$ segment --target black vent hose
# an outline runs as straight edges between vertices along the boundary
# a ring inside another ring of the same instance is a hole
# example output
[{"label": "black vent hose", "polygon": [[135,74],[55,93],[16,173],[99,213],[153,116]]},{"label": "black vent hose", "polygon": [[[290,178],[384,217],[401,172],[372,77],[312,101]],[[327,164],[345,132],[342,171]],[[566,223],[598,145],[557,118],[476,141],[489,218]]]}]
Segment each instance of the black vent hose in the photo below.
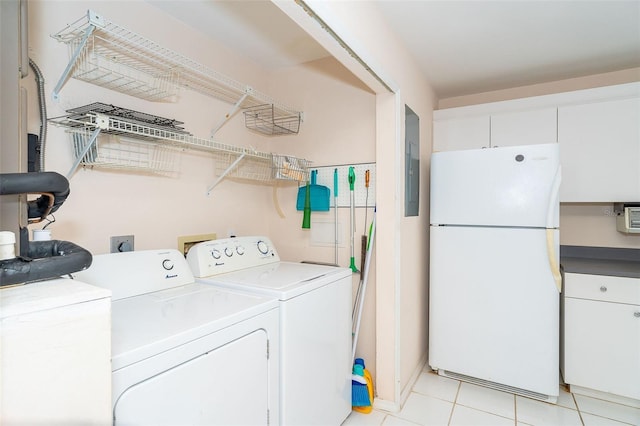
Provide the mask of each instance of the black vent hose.
[{"label": "black vent hose", "polygon": [[39,218],[36,222],[45,219],[47,215],[56,211],[64,202],[70,193],[69,182],[65,177],[55,172],[37,172],[35,173],[10,173],[0,174],[0,195],[31,194],[43,194],[41,197],[27,202],[28,208],[28,219]]},{"label": "black vent hose", "polygon": [[[21,244],[21,256],[10,259],[0,260],[0,287],[8,285],[54,278],[89,268],[92,261],[92,256],[90,252],[70,242],[54,240],[48,241],[37,241],[27,242],[27,248]],[[54,212],[64,203],[70,192],[68,180],[63,176],[54,172],[36,172],[32,173],[10,173],[0,174],[0,195],[31,194],[43,194],[39,198],[27,202],[28,208],[28,217],[30,222],[37,222],[45,219],[47,215]],[[27,231],[25,226],[20,231]]]},{"label": "black vent hose", "polygon": [[19,257],[0,261],[0,287],[20,283],[36,281],[58,277],[86,269],[92,264],[92,256],[89,251],[71,242],[54,240],[49,241],[33,241],[29,243],[28,257]]}]

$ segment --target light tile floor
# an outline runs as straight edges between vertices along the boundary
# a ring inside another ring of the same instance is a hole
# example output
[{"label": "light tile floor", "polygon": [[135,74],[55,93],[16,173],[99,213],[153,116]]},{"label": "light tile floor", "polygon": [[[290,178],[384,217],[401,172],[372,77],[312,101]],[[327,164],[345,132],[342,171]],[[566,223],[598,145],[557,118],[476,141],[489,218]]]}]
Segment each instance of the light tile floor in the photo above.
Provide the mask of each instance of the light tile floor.
[{"label": "light tile floor", "polygon": [[572,394],[562,387],[557,405],[551,404],[484,387],[439,376],[427,368],[421,373],[401,411],[397,413],[391,413],[375,410],[369,414],[354,412],[344,421],[343,426],[369,425],[374,426],[414,426],[418,425],[483,426],[520,425],[563,426],[583,425],[588,426],[612,426],[629,425],[640,426],[640,409],[580,395]]}]

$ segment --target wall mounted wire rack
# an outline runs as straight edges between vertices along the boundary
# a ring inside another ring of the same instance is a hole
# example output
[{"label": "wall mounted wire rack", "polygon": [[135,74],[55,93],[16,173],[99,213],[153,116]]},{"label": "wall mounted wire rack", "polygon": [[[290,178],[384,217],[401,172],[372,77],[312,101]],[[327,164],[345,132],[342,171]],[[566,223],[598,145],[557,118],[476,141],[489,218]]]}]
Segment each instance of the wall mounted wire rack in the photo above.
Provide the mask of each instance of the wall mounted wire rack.
[{"label": "wall mounted wire rack", "polygon": [[[208,194],[223,178],[227,177],[265,182],[284,180],[306,181],[309,177],[309,160],[261,152],[248,148],[221,143],[210,139],[197,138],[184,130],[178,121],[100,103],[94,103],[89,105],[68,110],[67,115],[49,119],[52,124],[66,128],[72,139],[75,161],[66,177],[71,178],[79,165],[114,168],[139,171],[144,170],[156,173],[176,173],[173,159],[176,150],[185,149],[207,152],[215,154],[217,181],[207,189]],[[107,135],[119,138],[114,141],[98,142],[98,137]]]},{"label": "wall mounted wire rack", "polygon": [[[68,45],[70,60],[53,91],[53,99],[58,99],[61,90],[69,76],[117,91],[151,101],[172,102],[176,100],[180,88],[186,88],[232,104],[233,108],[218,128],[239,109],[270,105],[272,121],[250,128],[266,135],[296,134],[302,118],[302,113],[254,89],[160,45],[134,32],[109,21],[100,14],[88,9],[86,15],[51,36]],[[297,126],[281,126],[282,121],[289,123],[297,121]]]}]

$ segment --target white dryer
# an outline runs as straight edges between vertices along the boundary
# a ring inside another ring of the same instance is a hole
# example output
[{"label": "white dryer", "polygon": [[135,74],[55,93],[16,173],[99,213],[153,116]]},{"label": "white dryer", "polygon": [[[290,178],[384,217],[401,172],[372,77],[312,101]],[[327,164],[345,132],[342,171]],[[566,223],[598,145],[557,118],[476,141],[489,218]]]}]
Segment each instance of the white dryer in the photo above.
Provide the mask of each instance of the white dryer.
[{"label": "white dryer", "polygon": [[196,283],[184,257],[177,250],[150,250],[94,256],[92,267],[75,275],[85,282],[110,289],[112,293],[112,399],[114,424],[161,425],[258,425],[278,422],[279,328],[278,301],[273,298],[242,293]]},{"label": "white dryer", "polygon": [[351,411],[351,300],[352,290],[351,269],[281,261],[271,241],[267,237],[254,236],[223,239],[200,243],[191,247],[187,255],[187,260],[198,281],[211,284],[217,287],[247,291],[257,295],[275,297],[280,301],[280,418],[283,425],[340,425]]}]

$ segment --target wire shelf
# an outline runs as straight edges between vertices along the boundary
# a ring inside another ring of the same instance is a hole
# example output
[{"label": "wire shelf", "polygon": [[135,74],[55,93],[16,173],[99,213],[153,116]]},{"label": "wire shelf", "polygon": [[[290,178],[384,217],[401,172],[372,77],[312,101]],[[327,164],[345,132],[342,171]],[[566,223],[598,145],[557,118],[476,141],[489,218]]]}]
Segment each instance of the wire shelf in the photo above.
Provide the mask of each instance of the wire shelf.
[{"label": "wire shelf", "polygon": [[[156,173],[172,173],[176,171],[169,157],[175,157],[175,149],[188,149],[213,153],[216,158],[216,172],[222,180],[225,176],[264,182],[272,182],[276,180],[289,180],[306,181],[309,177],[309,161],[291,156],[273,155],[248,148],[225,144],[209,139],[197,138],[176,125],[177,121],[169,120],[169,124],[161,125],[155,123],[168,120],[159,117],[98,103],[71,109],[67,115],[49,119],[52,124],[67,128],[72,137],[75,159],[82,157],[80,164],[134,170],[146,170]],[[82,154],[87,148],[90,136],[96,131],[100,134],[118,136],[116,144],[97,138],[95,146],[90,147],[84,156]],[[120,114],[125,110],[127,117],[116,117],[94,111],[112,111],[109,107]],[[129,117],[134,115],[138,120],[134,120]],[[141,118],[146,121],[137,121]]]},{"label": "wire shelf", "polygon": [[[86,153],[79,162],[84,166],[145,172],[169,176],[175,176],[178,171],[174,147],[160,145],[146,141],[126,139],[112,135],[105,135],[97,138],[96,142]],[[92,129],[86,128],[71,128],[67,130],[71,138],[74,158],[78,159],[91,141]]]},{"label": "wire shelf", "polygon": [[274,154],[272,164],[272,178],[278,180],[294,180],[300,182],[309,180],[309,170],[310,162],[307,160],[285,155],[278,155]]},{"label": "wire shelf", "polygon": [[275,111],[273,105],[267,104],[249,108],[244,111],[245,121],[245,126],[250,129],[266,135],[283,135],[296,134],[299,132],[300,118],[300,114],[289,115],[285,116],[278,116]]},{"label": "wire shelf", "polygon": [[272,105],[274,117],[301,116],[301,113],[269,96],[209,68],[180,54],[166,48],[132,31],[117,25],[94,11],[88,9],[87,14],[53,35],[53,38],[69,46],[70,62],[54,91],[54,97],[58,96],[59,91],[69,75],[94,84],[149,100],[158,101],[175,101],[179,88],[187,88],[235,105],[241,100],[239,107],[248,108],[266,104]]}]

